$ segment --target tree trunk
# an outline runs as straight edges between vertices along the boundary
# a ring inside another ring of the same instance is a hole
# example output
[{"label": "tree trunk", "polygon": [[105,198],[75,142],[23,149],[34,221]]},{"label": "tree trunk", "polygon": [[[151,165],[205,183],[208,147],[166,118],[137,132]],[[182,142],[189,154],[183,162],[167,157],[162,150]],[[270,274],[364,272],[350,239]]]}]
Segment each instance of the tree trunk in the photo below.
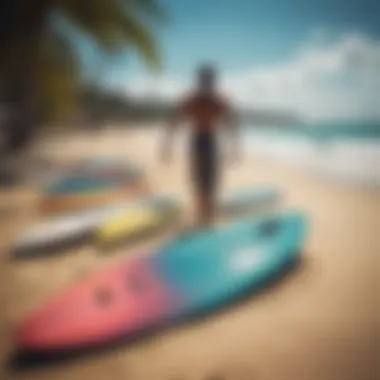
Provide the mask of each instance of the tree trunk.
[{"label": "tree trunk", "polygon": [[34,136],[36,129],[36,112],[37,108],[36,95],[37,76],[41,45],[46,19],[50,6],[54,3],[50,0],[6,0],[1,6],[0,13],[8,20],[0,26],[1,41],[0,45],[1,61],[2,99],[9,108],[9,118],[4,126],[6,151],[17,153],[26,148]]}]

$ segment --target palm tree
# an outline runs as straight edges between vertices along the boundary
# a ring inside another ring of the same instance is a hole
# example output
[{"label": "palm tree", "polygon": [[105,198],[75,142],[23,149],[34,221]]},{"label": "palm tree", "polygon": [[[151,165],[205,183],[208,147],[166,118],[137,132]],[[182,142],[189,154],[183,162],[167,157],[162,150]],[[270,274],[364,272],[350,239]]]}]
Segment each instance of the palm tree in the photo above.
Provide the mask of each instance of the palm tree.
[{"label": "palm tree", "polygon": [[150,69],[158,69],[161,63],[152,29],[166,17],[155,0],[3,0],[0,4],[0,102],[11,107],[10,117],[4,127],[8,148],[12,150],[22,149],[31,139],[39,121],[54,120],[68,118],[75,114],[79,91],[86,80],[86,67],[82,59],[80,41],[91,43],[93,48],[100,57],[109,58],[128,49],[136,49]]}]

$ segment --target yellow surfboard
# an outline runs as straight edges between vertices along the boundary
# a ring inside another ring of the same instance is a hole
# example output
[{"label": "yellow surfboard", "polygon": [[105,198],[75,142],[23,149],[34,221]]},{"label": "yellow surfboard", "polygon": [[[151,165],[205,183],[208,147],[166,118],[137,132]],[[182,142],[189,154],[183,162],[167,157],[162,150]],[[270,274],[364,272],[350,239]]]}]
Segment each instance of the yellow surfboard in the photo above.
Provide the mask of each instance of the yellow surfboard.
[{"label": "yellow surfboard", "polygon": [[118,241],[135,235],[157,227],[164,221],[164,214],[156,210],[148,209],[139,209],[137,210],[132,210],[121,216],[114,218],[99,229],[97,235],[97,239],[100,243],[105,244],[113,243]]}]

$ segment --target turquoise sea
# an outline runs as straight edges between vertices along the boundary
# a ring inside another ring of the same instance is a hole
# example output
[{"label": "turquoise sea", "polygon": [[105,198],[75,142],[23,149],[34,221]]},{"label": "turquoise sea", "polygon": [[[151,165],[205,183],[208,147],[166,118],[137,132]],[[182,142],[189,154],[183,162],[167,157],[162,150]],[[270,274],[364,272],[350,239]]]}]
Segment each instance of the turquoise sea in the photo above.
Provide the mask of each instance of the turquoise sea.
[{"label": "turquoise sea", "polygon": [[341,121],[326,123],[313,123],[290,126],[252,126],[248,125],[244,127],[243,138],[245,148],[247,153],[254,153],[264,155],[268,158],[301,167],[319,176],[326,177],[336,180],[344,181],[348,183],[376,188],[380,187],[380,122],[369,121],[345,122]]},{"label": "turquoise sea", "polygon": [[[348,185],[366,187],[380,191],[380,121],[352,121],[346,122],[340,121],[339,122],[309,123],[283,126],[279,125],[273,126],[243,125],[241,139],[246,154],[261,155],[268,159],[286,165],[296,166],[315,176],[333,181],[339,181]],[[188,135],[185,128],[179,139],[178,149],[185,148]]]}]

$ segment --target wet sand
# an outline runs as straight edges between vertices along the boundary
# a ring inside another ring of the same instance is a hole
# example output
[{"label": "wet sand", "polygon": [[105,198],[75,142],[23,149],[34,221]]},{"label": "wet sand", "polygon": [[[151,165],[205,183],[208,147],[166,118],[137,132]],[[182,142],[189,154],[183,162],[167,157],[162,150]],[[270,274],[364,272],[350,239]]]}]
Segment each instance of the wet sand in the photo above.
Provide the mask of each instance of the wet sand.
[{"label": "wet sand", "polygon": [[[131,254],[152,249],[172,233],[103,256],[90,246],[68,252],[64,255],[29,261],[10,261],[8,245],[18,231],[32,224],[38,216],[35,209],[36,195],[32,190],[2,191],[0,195],[1,254],[0,259],[0,355],[1,365],[0,379],[77,380],[81,379],[138,380],[209,380],[213,379],[236,380],[254,379],[263,380],[338,380],[375,379],[379,324],[374,303],[379,284],[376,272],[379,263],[380,243],[378,220],[380,213],[380,194],[375,192],[317,178],[297,169],[254,156],[246,156],[239,165],[226,164],[223,189],[263,183],[274,183],[285,191],[284,208],[303,208],[311,217],[310,233],[304,250],[302,264],[284,279],[264,292],[206,318],[160,332],[148,338],[95,355],[86,356],[68,362],[26,371],[9,371],[4,364],[13,350],[12,329],[33,308],[49,296],[92,271],[121,260]],[[112,154],[135,160],[145,167],[152,190],[174,192],[191,199],[185,169],[186,162],[185,155],[178,152],[172,165],[164,165],[157,161],[157,135],[149,130],[124,132],[110,130],[92,136],[62,137],[57,141],[43,143],[38,149],[40,153],[58,157],[78,157],[88,154]]]}]

